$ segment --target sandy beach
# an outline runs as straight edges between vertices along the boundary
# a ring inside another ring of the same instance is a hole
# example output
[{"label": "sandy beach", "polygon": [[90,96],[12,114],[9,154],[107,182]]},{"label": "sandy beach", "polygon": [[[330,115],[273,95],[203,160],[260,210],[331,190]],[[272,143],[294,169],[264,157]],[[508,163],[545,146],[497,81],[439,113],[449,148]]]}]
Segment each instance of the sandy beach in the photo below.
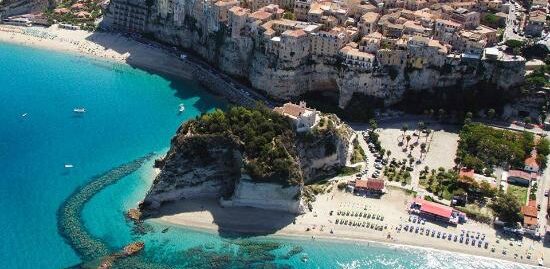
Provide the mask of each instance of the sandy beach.
[{"label": "sandy beach", "polygon": [[[505,260],[527,264],[536,265],[539,257],[548,257],[550,253],[542,244],[525,238],[520,246],[516,241],[510,245],[510,241],[500,238],[498,244],[496,232],[488,225],[472,222],[455,227],[451,226],[443,226],[426,221],[425,225],[418,225],[408,222],[408,215],[405,209],[406,203],[411,197],[406,195],[402,190],[392,189],[383,198],[379,199],[361,197],[335,190],[330,193],[320,195],[314,205],[313,211],[297,217],[287,213],[248,208],[222,208],[215,199],[206,199],[190,200],[169,204],[163,207],[160,217],[153,220],[168,224],[216,232],[221,235],[228,232],[237,232],[280,237],[299,237],[311,240],[321,239],[328,240],[356,241],[375,242],[420,247],[435,250],[442,250]],[[449,240],[396,229],[400,224],[420,226],[452,234],[460,234],[462,229],[467,231],[485,233],[490,244],[488,248],[474,246]],[[380,231],[370,228],[336,224],[337,219],[355,220],[388,227]],[[338,216],[337,211],[348,212],[366,212],[385,217],[383,220],[368,219],[349,216]],[[531,257],[527,259],[527,253],[531,253]],[[507,254],[501,254],[505,248]],[[494,247],[495,251],[490,250]]]},{"label": "sandy beach", "polygon": [[48,28],[40,27],[22,27],[6,25],[0,25],[0,42],[15,44],[62,52],[79,54],[84,56],[126,64],[153,72],[188,79],[193,78],[187,71],[185,63],[180,60],[174,55],[167,53],[162,49],[147,45],[136,41],[119,34],[100,32],[91,32],[80,30],[68,30],[59,28],[55,25]]}]

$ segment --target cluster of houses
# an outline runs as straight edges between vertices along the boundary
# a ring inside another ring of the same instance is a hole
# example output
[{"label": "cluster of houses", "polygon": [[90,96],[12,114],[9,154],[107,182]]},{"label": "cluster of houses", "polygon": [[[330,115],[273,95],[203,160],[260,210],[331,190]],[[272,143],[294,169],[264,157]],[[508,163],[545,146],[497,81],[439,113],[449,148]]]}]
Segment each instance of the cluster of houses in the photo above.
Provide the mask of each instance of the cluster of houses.
[{"label": "cluster of houses", "polygon": [[[344,64],[350,67],[366,71],[375,69],[379,66],[410,66],[414,68],[434,67],[439,68],[446,64],[452,64],[463,59],[480,59],[485,56],[485,49],[494,46],[498,41],[497,30],[481,24],[481,19],[486,13],[507,15],[511,3],[506,0],[452,0],[448,1],[426,0],[357,0],[344,1],[298,0],[207,0],[203,1],[157,0],[155,7],[155,16],[160,20],[181,28],[190,22],[203,33],[204,38],[223,29],[233,39],[252,38],[266,54],[274,56],[281,67],[290,69],[311,60]],[[145,1],[135,0],[115,0],[110,14],[115,17],[113,27],[129,31],[138,31],[145,28],[147,9]],[[194,20],[185,20],[190,17]]]},{"label": "cluster of houses", "polygon": [[[459,180],[474,180],[478,182],[484,181],[489,183],[494,188],[504,188],[506,187],[505,183],[510,184],[518,185],[526,187],[532,186],[539,178],[540,172],[540,167],[536,160],[537,156],[536,150],[533,150],[530,156],[525,160],[523,169],[516,169],[503,172],[499,187],[496,179],[477,174],[475,173],[473,169],[468,169],[464,168],[459,171]],[[523,225],[525,232],[535,235],[539,226],[537,202],[536,200],[526,200],[521,208],[521,212],[524,216]]]}]

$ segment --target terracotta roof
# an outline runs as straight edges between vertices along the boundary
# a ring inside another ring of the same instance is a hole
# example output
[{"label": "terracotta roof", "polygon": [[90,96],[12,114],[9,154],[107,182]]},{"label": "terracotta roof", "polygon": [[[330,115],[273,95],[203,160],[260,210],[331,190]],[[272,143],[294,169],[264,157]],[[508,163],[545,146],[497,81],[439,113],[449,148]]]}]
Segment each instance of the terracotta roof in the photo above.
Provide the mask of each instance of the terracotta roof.
[{"label": "terracotta roof", "polygon": [[368,181],[366,180],[359,180],[359,179],[355,181],[355,188],[366,188],[364,189],[368,188]]},{"label": "terracotta roof", "polygon": [[295,117],[297,118],[298,117],[302,114],[310,109],[301,106],[293,103],[285,103],[282,107],[278,107],[274,108],[274,111],[284,115]]},{"label": "terracotta roof", "polygon": [[524,217],[524,222],[523,220],[524,225],[529,225],[533,226],[538,224],[538,219],[534,217],[526,217],[528,216]]},{"label": "terracotta roof", "polygon": [[363,180],[357,179],[355,182],[355,188],[359,188],[373,190],[383,190],[384,188],[384,180],[378,179],[373,179],[371,178],[367,180]]},{"label": "terracotta roof", "polygon": [[268,12],[264,11],[257,11],[253,13],[248,17],[264,21],[270,18],[272,14]]},{"label": "terracotta roof", "polygon": [[536,206],[528,205],[526,206],[521,207],[521,213],[525,216],[533,217],[536,218],[537,216],[537,208]]},{"label": "terracotta roof", "polygon": [[307,35],[306,34],[306,32],[301,29],[297,29],[299,30],[288,30],[284,32],[283,31],[283,35],[295,37],[299,37]]},{"label": "terracotta roof", "polygon": [[372,179],[372,178],[367,180],[367,187],[368,189],[377,190],[383,190],[384,188],[384,180],[380,179]]}]

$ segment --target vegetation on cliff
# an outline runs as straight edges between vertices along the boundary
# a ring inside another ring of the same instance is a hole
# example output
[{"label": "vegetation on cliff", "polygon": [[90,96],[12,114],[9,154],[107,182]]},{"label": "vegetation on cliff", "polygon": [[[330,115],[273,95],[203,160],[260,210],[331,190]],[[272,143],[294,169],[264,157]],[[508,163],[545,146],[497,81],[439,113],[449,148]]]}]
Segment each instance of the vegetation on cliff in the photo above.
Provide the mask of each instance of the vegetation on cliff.
[{"label": "vegetation on cliff", "polygon": [[264,107],[253,109],[238,107],[232,107],[227,111],[217,110],[202,115],[186,123],[184,127],[184,133],[219,135],[236,139],[240,145],[241,143],[245,163],[244,168],[254,181],[278,183],[284,185],[295,185],[303,182],[297,161],[294,145],[295,134],[288,119]]}]

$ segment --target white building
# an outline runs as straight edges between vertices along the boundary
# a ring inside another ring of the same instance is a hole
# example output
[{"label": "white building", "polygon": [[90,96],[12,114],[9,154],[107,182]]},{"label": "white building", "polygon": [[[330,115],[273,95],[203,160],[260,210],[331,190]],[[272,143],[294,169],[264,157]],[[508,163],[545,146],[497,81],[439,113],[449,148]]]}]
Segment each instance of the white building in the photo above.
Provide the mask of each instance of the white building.
[{"label": "white building", "polygon": [[307,108],[306,102],[301,101],[299,104],[289,103],[291,102],[286,103],[281,107],[274,108],[274,111],[291,119],[294,123],[298,132],[302,132],[311,130],[320,120],[319,112],[314,109]]}]

